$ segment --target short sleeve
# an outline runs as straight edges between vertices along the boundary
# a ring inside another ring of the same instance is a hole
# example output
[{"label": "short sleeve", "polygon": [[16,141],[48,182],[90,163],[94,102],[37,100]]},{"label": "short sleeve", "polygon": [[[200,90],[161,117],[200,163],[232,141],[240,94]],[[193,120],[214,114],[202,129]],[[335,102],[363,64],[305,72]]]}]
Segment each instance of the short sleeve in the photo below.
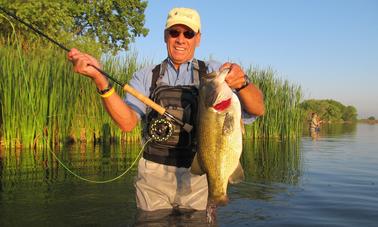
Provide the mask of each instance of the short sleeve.
[{"label": "short sleeve", "polygon": [[[154,66],[149,66],[135,73],[134,73],[130,81],[129,80],[129,85],[147,97],[149,96],[149,89],[151,82],[152,74],[152,70]],[[127,93],[124,99],[124,100],[137,114],[140,120],[145,115],[146,111],[146,105],[138,99],[132,95]]]}]

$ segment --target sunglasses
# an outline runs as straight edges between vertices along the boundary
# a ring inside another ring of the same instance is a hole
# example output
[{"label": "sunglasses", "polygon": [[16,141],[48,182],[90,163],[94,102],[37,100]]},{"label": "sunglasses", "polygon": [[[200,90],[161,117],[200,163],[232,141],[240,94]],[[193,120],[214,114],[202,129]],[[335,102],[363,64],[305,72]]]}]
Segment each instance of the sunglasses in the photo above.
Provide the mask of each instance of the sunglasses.
[{"label": "sunglasses", "polygon": [[[173,38],[177,38],[181,33],[180,31],[173,29],[169,30],[168,31],[169,36]],[[183,32],[185,38],[188,39],[192,39],[196,34],[195,32],[191,30],[186,30],[188,31]]]}]

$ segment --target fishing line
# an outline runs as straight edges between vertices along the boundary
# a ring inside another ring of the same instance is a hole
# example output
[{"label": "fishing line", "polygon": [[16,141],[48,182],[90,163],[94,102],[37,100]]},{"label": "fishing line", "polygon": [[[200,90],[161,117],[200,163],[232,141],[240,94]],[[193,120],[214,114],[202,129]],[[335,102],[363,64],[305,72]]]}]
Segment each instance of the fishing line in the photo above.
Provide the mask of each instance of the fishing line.
[{"label": "fishing line", "polygon": [[[55,44],[67,52],[71,51],[70,50],[62,44],[45,34],[43,32],[36,28],[32,25],[26,22],[25,21],[14,14],[6,10],[2,7],[0,5],[0,10],[7,14],[26,26],[30,29],[37,33],[39,35],[47,39],[51,42]],[[121,82],[114,78],[104,71],[93,65],[90,65],[93,67],[106,77],[114,82],[119,85],[123,87],[124,86]]]},{"label": "fishing line", "polygon": [[[90,65],[106,77],[122,87],[125,91],[129,93],[138,99],[145,104],[152,108],[160,114],[164,116],[169,120],[171,120],[183,127],[185,131],[189,132],[192,130],[193,126],[182,121],[173,115],[168,112],[165,108],[158,104],[154,102],[150,99],[139,92],[127,84],[123,84],[116,79],[111,76],[107,73],[94,65]],[[60,43],[51,38],[38,29],[32,25],[26,22],[14,14],[6,10],[0,6],[0,10],[4,12],[29,28],[38,34],[47,39],[58,46],[62,49],[68,52],[70,51],[69,49]]]},{"label": "fishing line", "polygon": [[[12,28],[12,35],[15,35],[15,28],[13,24],[7,17],[2,14],[0,14],[0,16],[7,20],[11,26]],[[1,6],[0,9],[2,9]]]},{"label": "fishing line", "polygon": [[[62,162],[50,148],[49,151],[59,163],[63,168],[76,177],[82,180],[87,182],[100,184],[107,183],[114,181],[120,178],[126,174],[134,165],[141,155],[145,147],[153,138],[149,138],[144,144],[141,149],[136,158],[128,169],[127,169],[120,175],[111,179],[102,181],[98,181],[85,178],[77,174],[65,165],[63,161]],[[62,44],[45,34],[41,31],[17,16],[13,13],[6,10],[0,6],[0,10],[3,11],[6,15],[10,16],[29,28],[35,32],[39,35],[45,38],[67,52],[71,51]],[[90,65],[106,77],[125,89],[127,91],[133,94],[138,98],[140,95],[133,92],[134,90],[126,84],[121,83],[121,82],[114,78],[104,71],[94,65]],[[184,125],[186,125],[180,122],[180,121],[170,114],[166,112],[164,108],[158,106],[153,109],[159,109],[161,114],[175,121]],[[12,22],[6,17],[2,14],[0,14],[3,17],[10,23],[13,30],[13,34],[15,34],[15,28]]]},{"label": "fishing line", "polygon": [[131,170],[131,169],[135,164],[141,155],[145,147],[151,140],[152,139],[150,139],[146,141],[139,152],[137,156],[130,166],[121,174],[111,179],[100,181],[88,179],[81,176],[76,173],[64,164],[64,162],[58,158],[56,154],[51,150],[53,149],[49,149],[49,151],[64,169],[65,169],[74,176],[80,179],[81,180],[91,183],[99,184],[103,184],[112,182],[122,177]]}]

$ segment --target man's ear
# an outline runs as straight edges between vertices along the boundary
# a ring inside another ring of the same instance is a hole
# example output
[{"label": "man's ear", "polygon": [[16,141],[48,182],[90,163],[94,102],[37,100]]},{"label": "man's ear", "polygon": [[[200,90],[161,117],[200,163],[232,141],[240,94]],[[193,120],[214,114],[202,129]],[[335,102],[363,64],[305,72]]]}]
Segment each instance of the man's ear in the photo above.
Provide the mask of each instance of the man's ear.
[{"label": "man's ear", "polygon": [[201,38],[201,34],[202,33],[198,32],[195,37],[196,39],[196,47],[199,47],[200,46]]},{"label": "man's ear", "polygon": [[167,43],[168,35],[167,37],[167,32],[168,31],[164,30],[164,42]]}]

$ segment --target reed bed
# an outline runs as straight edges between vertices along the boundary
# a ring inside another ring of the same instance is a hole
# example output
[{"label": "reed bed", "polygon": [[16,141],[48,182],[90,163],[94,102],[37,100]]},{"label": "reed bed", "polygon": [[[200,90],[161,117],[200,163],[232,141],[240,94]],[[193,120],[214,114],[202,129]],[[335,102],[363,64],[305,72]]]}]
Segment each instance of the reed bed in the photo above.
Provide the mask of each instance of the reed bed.
[{"label": "reed bed", "polygon": [[300,86],[293,84],[286,80],[283,80],[275,76],[275,74],[272,69],[260,70],[255,69],[250,66],[246,71],[252,82],[260,88],[264,95],[265,108],[266,110],[264,116],[260,117],[251,125],[246,125],[246,136],[249,138],[275,138],[280,139],[297,138],[302,134],[302,130],[304,118],[303,112],[299,105],[302,98],[302,91]]},{"label": "reed bed", "polygon": [[[71,63],[67,61],[65,52],[49,44],[44,44],[44,48],[25,48],[17,42],[7,42],[12,44],[4,45],[4,42],[0,42],[0,72],[1,76],[0,85],[0,146],[13,147],[42,147],[46,145],[60,145],[68,143],[81,142],[102,143],[107,142],[136,141],[140,139],[140,126],[129,133],[123,133],[112,121],[102,106],[101,100],[91,80],[73,73]],[[303,125],[303,115],[299,105],[301,97],[301,90],[299,86],[293,85],[286,81],[276,78],[272,70],[257,70],[250,67],[246,70],[252,81],[263,91],[265,97],[266,113],[253,124],[246,127],[246,138],[288,138],[297,137],[301,134]],[[102,59],[104,70],[120,81],[128,82],[134,72],[147,64],[152,64],[146,60],[141,63],[137,63],[137,54],[133,54],[120,58],[108,56]],[[116,87],[118,94],[124,95],[122,88]],[[38,46],[38,42],[32,45]]]},{"label": "reed bed", "polygon": [[[122,133],[107,114],[103,107],[100,99],[91,80],[73,73],[71,64],[67,61],[65,53],[53,46],[41,49],[33,48],[26,50],[16,43],[12,45],[3,45],[0,49],[0,72],[1,76],[0,85],[0,105],[1,115],[0,136],[1,144],[7,147],[38,147],[48,144],[61,145],[67,142],[93,142],[120,141],[125,140],[130,141],[139,140],[140,131],[139,127],[130,133]],[[136,54],[122,59],[105,60],[104,67],[110,74],[121,81],[126,81],[138,67],[136,63]],[[123,95],[122,88],[117,88],[119,94]]]}]

